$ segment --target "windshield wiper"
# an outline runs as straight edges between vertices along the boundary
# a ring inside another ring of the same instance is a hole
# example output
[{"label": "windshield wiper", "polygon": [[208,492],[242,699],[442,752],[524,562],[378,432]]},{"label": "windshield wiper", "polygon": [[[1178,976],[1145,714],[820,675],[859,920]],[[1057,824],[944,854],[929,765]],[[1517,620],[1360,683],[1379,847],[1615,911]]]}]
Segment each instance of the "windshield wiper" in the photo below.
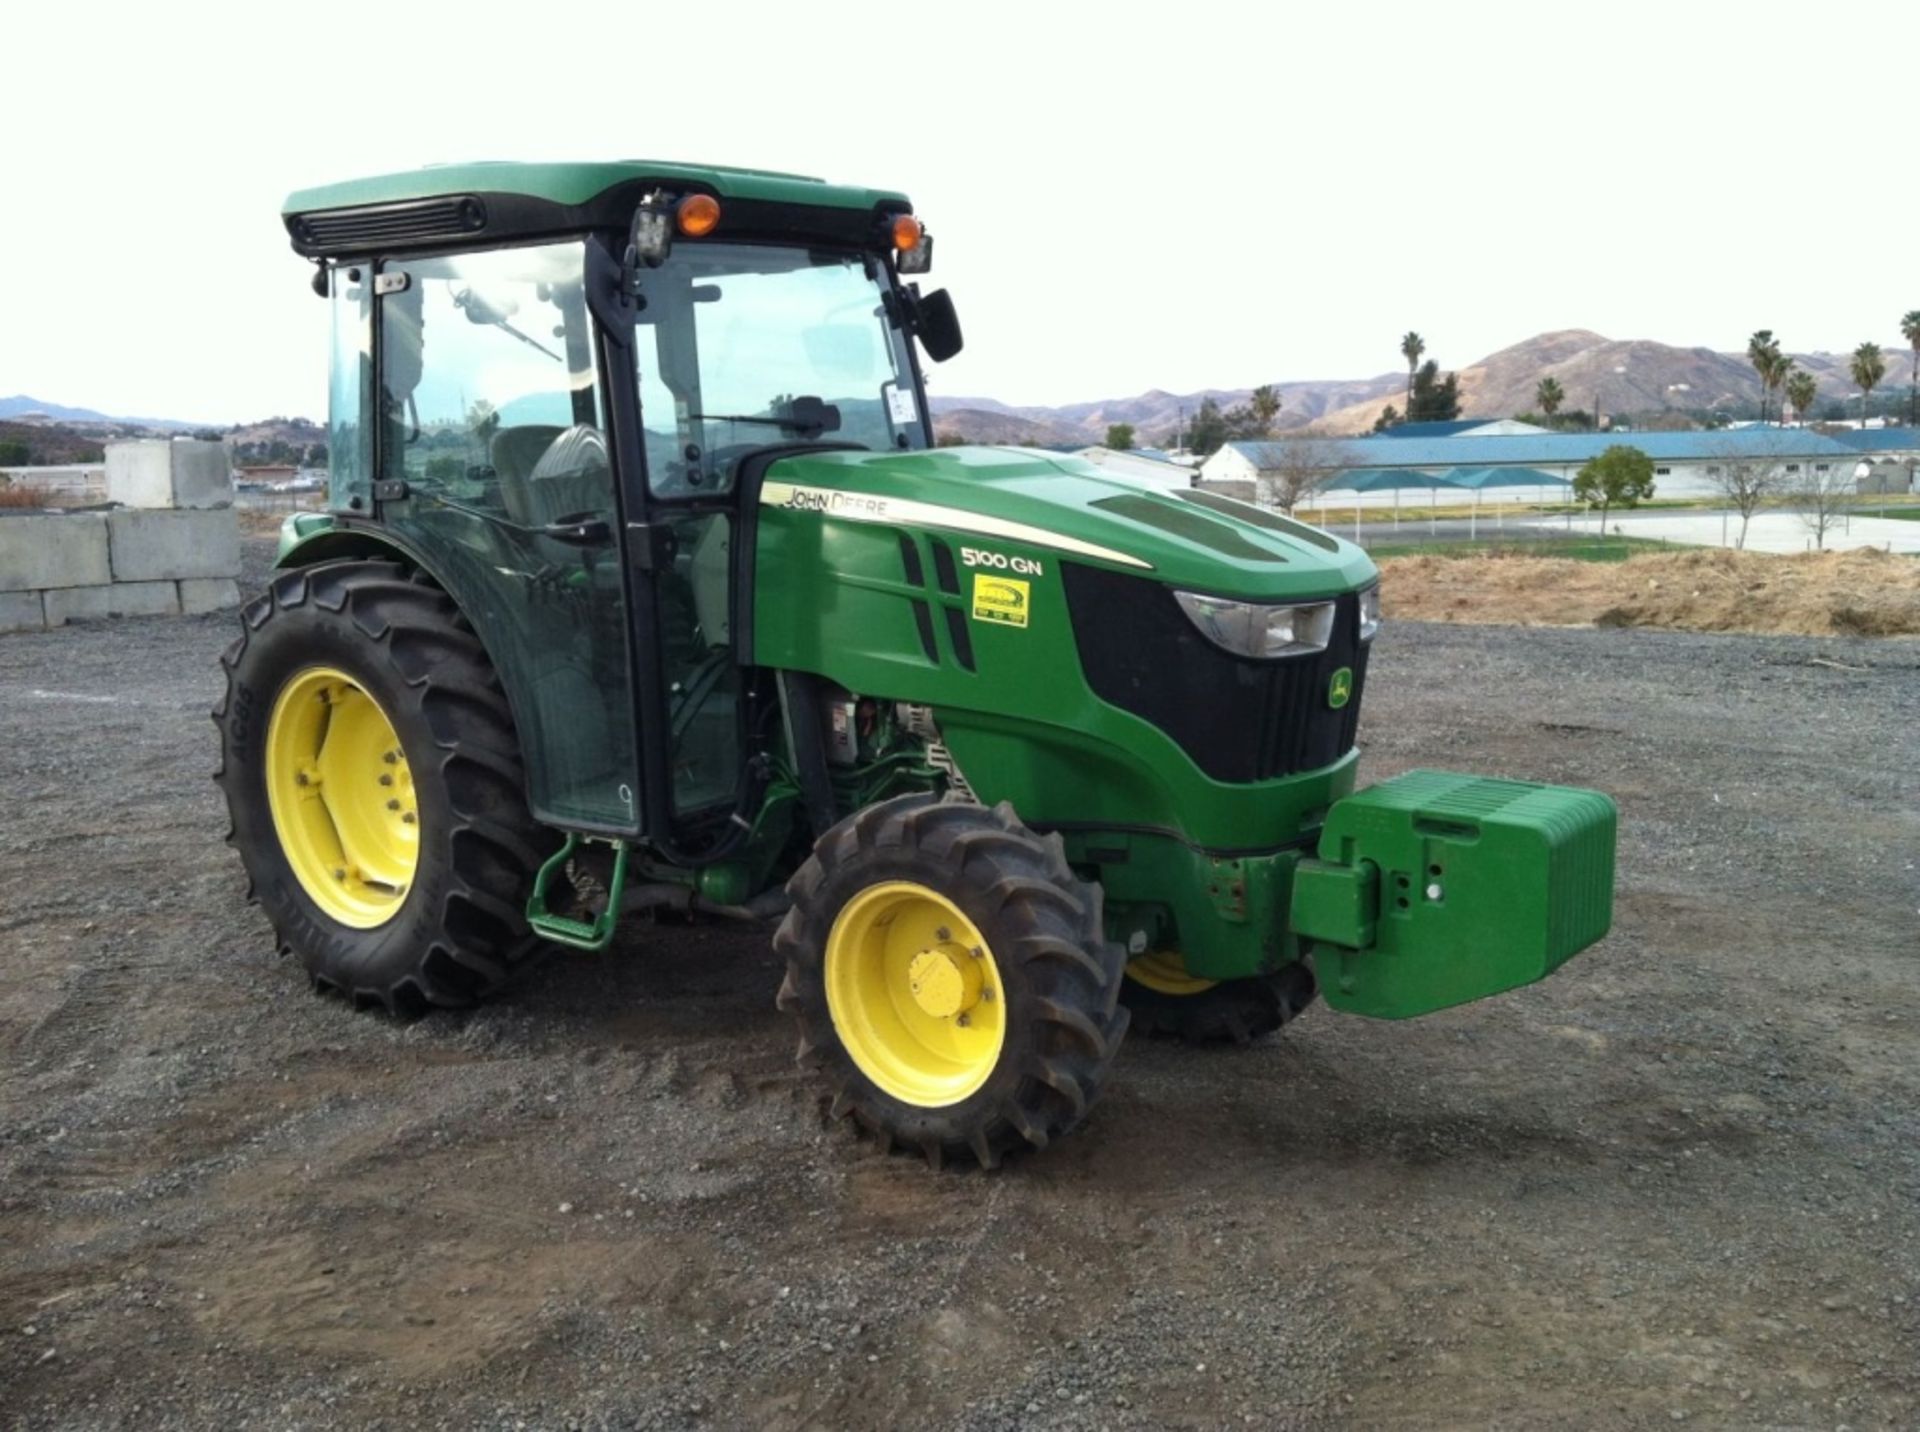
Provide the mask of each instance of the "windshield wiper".
[{"label": "windshield wiper", "polygon": [[730,422],[779,427],[786,429],[803,430],[815,424],[790,418],[785,419],[759,416],[689,413],[688,418],[693,420]]}]

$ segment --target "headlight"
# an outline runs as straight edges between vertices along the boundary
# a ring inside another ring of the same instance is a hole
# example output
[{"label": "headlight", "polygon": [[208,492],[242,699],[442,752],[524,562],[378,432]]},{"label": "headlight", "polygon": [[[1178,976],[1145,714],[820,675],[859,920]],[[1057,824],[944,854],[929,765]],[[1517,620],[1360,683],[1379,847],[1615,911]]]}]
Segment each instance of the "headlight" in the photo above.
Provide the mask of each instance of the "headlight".
[{"label": "headlight", "polygon": [[1290,605],[1261,605],[1185,592],[1175,592],[1176,600],[1202,633],[1217,646],[1235,655],[1256,658],[1273,658],[1324,650],[1328,645],[1334,621],[1334,603],[1326,602]]},{"label": "headlight", "polygon": [[1380,587],[1377,583],[1359,593],[1359,640],[1363,642],[1370,640],[1376,635],[1381,625]]}]

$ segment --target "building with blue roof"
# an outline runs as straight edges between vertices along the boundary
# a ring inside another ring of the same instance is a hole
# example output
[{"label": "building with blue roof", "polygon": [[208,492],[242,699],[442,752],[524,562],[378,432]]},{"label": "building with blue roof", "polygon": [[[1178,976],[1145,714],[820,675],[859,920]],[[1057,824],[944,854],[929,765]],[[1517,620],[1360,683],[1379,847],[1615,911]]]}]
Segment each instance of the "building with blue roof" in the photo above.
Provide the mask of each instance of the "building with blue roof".
[{"label": "building with blue roof", "polygon": [[1338,488],[1346,474],[1381,469],[1406,469],[1446,477],[1461,469],[1531,469],[1570,484],[1581,466],[1613,444],[1632,445],[1654,459],[1656,496],[1707,496],[1715,494],[1727,466],[1763,464],[1779,468],[1781,480],[1789,483],[1803,473],[1851,472],[1863,491],[1910,491],[1920,459],[1920,428],[1817,431],[1809,427],[1757,426],[1709,431],[1568,433],[1539,430],[1517,433],[1452,432],[1429,435],[1398,433],[1345,438],[1300,436],[1288,439],[1230,442],[1206,461],[1199,475],[1204,482],[1250,483],[1265,497],[1281,473],[1291,473],[1304,462],[1326,469],[1325,487]]},{"label": "building with blue roof", "polygon": [[1542,433],[1550,430],[1513,419],[1486,419],[1482,418],[1409,422],[1400,423],[1381,432],[1377,436],[1395,438],[1418,438],[1460,436],[1485,436]]}]

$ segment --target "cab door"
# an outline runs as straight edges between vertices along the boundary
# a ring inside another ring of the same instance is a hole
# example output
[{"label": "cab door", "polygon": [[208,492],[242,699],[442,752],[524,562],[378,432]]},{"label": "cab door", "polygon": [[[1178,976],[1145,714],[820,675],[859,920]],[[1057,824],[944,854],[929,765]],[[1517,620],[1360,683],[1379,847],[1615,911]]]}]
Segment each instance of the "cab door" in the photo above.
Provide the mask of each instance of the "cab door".
[{"label": "cab door", "polygon": [[585,245],[569,242],[483,252],[389,259],[379,264],[375,281],[380,428],[376,451],[378,516],[459,602],[491,656],[513,708],[534,814],[560,827],[617,834],[638,834],[641,821],[625,574],[619,539],[621,512],[608,445],[603,386],[585,288]]}]

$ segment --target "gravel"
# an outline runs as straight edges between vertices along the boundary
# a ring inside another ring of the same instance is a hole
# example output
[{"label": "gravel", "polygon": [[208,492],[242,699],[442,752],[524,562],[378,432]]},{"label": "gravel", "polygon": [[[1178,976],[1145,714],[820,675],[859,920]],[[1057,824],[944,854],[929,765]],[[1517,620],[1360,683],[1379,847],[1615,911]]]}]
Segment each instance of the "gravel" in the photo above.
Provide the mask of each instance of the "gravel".
[{"label": "gravel", "polygon": [[96,625],[0,640],[0,1420],[23,1427],[1315,1426],[1349,1424],[1914,1426],[1920,1402],[1920,643],[1395,624],[1380,638],[1362,732],[1370,778],[1425,764],[1600,786],[1620,799],[1623,827],[1615,933],[1541,986],[1408,1024],[1364,1022],[1316,1008],[1275,1040],[1221,1053],[1133,1040],[1087,1127],[997,1175],[930,1171],[825,1125],[817,1089],[795,1066],[764,929],[635,921],[608,956],[558,958],[482,1009],[402,1026],[312,994],[248,905],[209,772],[225,615]]}]

